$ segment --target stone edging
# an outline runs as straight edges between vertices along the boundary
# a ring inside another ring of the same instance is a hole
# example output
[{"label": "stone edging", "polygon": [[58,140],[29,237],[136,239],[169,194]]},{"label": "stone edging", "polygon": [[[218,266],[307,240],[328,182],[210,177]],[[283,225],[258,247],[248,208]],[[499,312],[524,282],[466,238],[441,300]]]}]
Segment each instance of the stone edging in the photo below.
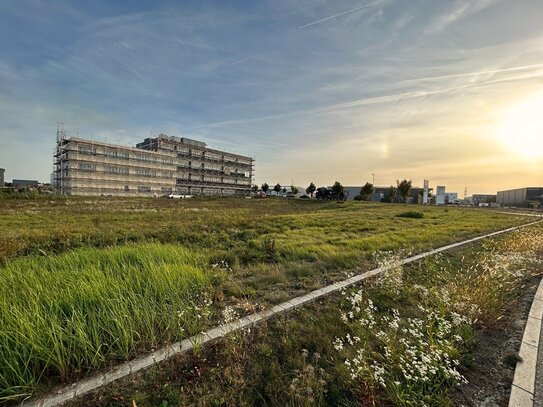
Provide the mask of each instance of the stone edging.
[{"label": "stone edging", "polygon": [[[395,265],[387,267],[380,267],[363,273],[292,299],[260,312],[249,315],[230,323],[221,325],[200,334],[157,350],[149,354],[121,364],[108,372],[91,377],[61,388],[41,398],[20,403],[21,407],[54,407],[134,373],[152,366],[176,355],[184,353],[194,348],[233,332],[263,321],[273,316],[282,314],[290,310],[304,305],[358,283],[368,278],[389,270]],[[402,265],[414,262],[423,258],[490,237],[509,232],[543,222],[543,219],[518,226],[513,227],[463,241],[451,244],[400,260]]]},{"label": "stone edging", "polygon": [[543,279],[542,279],[533,300],[525,328],[519,353],[521,360],[517,362],[513,381],[510,394],[509,407],[533,407],[538,353],[539,347],[543,345],[539,343],[543,316]]}]

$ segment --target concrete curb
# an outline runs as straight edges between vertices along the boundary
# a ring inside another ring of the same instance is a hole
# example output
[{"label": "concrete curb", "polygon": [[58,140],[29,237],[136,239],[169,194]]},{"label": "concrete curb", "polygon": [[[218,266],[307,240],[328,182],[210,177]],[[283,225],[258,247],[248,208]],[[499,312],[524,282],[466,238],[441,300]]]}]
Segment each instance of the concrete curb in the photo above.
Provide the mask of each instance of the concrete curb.
[{"label": "concrete curb", "polygon": [[537,365],[539,347],[543,345],[540,342],[540,337],[543,315],[543,279],[542,279],[533,300],[525,328],[519,353],[521,359],[516,366],[511,391],[509,403],[509,407],[533,407],[534,403],[534,395]]},{"label": "concrete curb", "polygon": [[[105,374],[101,374],[91,377],[61,388],[54,392],[41,398],[20,403],[24,407],[53,407],[97,389],[119,379],[152,366],[160,362],[216,339],[224,336],[231,332],[239,330],[258,323],[271,317],[279,315],[356,284],[368,278],[389,270],[391,267],[378,268],[359,274],[347,279],[308,293],[277,305],[269,309],[243,317],[236,321],[213,328],[203,333],[165,347],[149,354],[121,364]],[[403,259],[400,263],[405,264],[411,263],[429,256],[481,240],[527,227],[543,222],[543,219],[533,222],[509,228],[445,246]]]}]

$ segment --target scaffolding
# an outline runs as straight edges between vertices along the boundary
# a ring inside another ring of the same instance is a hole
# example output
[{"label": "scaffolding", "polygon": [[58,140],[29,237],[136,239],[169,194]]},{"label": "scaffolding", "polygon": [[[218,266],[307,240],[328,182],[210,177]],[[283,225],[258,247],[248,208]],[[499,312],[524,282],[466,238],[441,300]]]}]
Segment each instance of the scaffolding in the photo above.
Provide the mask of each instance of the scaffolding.
[{"label": "scaffolding", "polygon": [[207,148],[205,143],[185,138],[169,137],[162,134],[154,138],[149,138],[135,147],[127,147],[71,137],[60,123],[57,132],[57,142],[54,175],[56,187],[59,193],[66,195],[104,195],[147,196],[166,195],[174,192],[192,195],[249,195],[253,181],[254,167],[254,158]]}]

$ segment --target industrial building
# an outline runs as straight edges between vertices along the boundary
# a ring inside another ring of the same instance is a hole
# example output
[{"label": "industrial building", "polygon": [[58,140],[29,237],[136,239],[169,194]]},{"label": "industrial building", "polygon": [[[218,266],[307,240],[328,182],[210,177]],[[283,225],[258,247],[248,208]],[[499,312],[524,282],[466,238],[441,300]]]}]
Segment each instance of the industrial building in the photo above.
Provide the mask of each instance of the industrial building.
[{"label": "industrial building", "polygon": [[13,178],[12,185],[15,188],[36,188],[39,186],[39,182],[36,180],[15,179],[14,180]]},{"label": "industrial building", "polygon": [[467,197],[466,200],[471,203],[477,206],[481,203],[495,203],[497,199],[497,195],[495,194],[474,194],[470,197]]},{"label": "industrial building", "polygon": [[522,188],[502,191],[498,191],[496,202],[500,205],[505,206],[528,207],[541,207],[543,204],[543,187],[528,187]]},{"label": "industrial building", "polygon": [[186,138],[173,137],[162,134],[152,138],[148,138],[134,147],[128,147],[72,137],[60,128],[57,133],[57,146],[55,158],[54,184],[58,192],[64,195],[73,195],[96,196],[102,195],[121,196],[159,196],[171,194],[194,195],[250,195],[254,169],[254,160],[250,157],[208,148],[206,143]]},{"label": "industrial building", "polygon": [[0,169],[0,187],[4,187],[5,183],[4,178],[5,173],[5,169],[1,168]]},{"label": "industrial building", "polygon": [[446,187],[444,186],[437,186],[436,189],[435,204],[438,205],[442,205],[446,203],[446,197],[445,193]]},{"label": "industrial building", "polygon": [[[386,202],[390,200],[389,192],[390,190],[390,186],[375,186],[372,194],[369,199],[370,201],[375,202]],[[412,187],[409,192],[407,199],[407,203],[414,204],[419,203],[419,199],[422,200],[422,196],[423,188],[417,187]],[[362,186],[344,186],[344,190],[347,200],[354,200],[357,195],[359,195]]]}]

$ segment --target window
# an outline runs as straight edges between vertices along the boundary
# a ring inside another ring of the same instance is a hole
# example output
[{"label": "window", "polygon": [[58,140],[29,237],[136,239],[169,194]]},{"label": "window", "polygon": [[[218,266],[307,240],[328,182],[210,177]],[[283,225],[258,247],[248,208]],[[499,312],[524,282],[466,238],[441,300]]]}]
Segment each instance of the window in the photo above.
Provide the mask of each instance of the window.
[{"label": "window", "polygon": [[138,168],[137,170],[136,168],[136,174],[142,176],[149,177],[156,176],[156,172],[152,171],[149,169]]},{"label": "window", "polygon": [[129,191],[129,187],[127,184],[124,188],[124,189],[127,193]]},{"label": "window", "polygon": [[79,163],[79,167],[78,165],[79,170],[83,171],[87,171],[91,172],[96,170],[96,166],[94,164],[88,163]]},{"label": "window", "polygon": [[89,146],[79,146],[78,148],[78,152],[82,154],[91,154],[95,155],[96,153],[96,148],[93,148]]},{"label": "window", "polygon": [[129,174],[129,168],[125,167],[113,166],[106,166],[106,170],[105,168],[106,173],[115,174]]},{"label": "window", "polygon": [[141,193],[151,192],[151,188],[148,186],[138,186],[138,192]]},{"label": "window", "polygon": [[168,194],[172,193],[172,188],[170,188],[162,187],[161,189],[161,193],[165,194],[168,193]]}]

